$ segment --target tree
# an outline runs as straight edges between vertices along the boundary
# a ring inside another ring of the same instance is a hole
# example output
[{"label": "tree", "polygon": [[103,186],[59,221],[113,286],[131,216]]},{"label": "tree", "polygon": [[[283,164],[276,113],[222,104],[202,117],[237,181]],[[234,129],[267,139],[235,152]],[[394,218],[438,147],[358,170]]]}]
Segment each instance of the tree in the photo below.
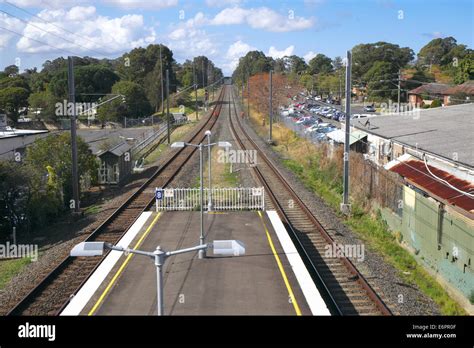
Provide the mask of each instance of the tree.
[{"label": "tree", "polygon": [[[112,87],[120,78],[109,68],[99,65],[86,65],[84,66],[78,66],[74,68],[75,79],[76,99],[77,102],[95,102],[100,96],[100,94],[104,94],[110,93]],[[49,86],[50,90],[55,97],[62,99],[67,99],[68,93],[68,78],[66,70],[62,70],[53,77]]]},{"label": "tree", "polygon": [[18,76],[8,77],[4,78],[0,80],[0,89],[2,89],[10,87],[18,87],[26,89],[26,90],[30,91],[30,87],[27,80],[22,76],[16,75]]},{"label": "tree", "polygon": [[265,72],[269,72],[272,68],[274,60],[270,57],[266,57],[264,53],[260,51],[249,51],[245,56],[240,58],[239,63],[234,71],[233,76],[234,81],[238,84],[242,84],[242,82],[247,80],[247,76],[251,76],[260,73]]},{"label": "tree", "polygon": [[18,87],[8,87],[0,90],[0,108],[6,110],[10,117],[14,122],[17,122],[19,108],[28,106],[29,91],[24,88]]},{"label": "tree", "polygon": [[304,59],[295,55],[293,55],[288,57],[287,56],[289,68],[289,72],[294,75],[299,75],[305,72],[308,68],[308,66],[304,60]]},{"label": "tree", "polygon": [[33,93],[29,95],[28,101],[29,107],[33,109],[41,109],[41,119],[54,120],[55,118],[55,105],[59,100],[53,96],[51,92],[47,91],[42,91]]},{"label": "tree", "polygon": [[152,113],[152,108],[146,96],[145,89],[138,84],[130,81],[118,81],[112,88],[112,95],[108,95],[104,101],[113,97],[113,95],[120,94],[125,96],[125,102],[124,104],[120,97],[98,108],[98,118],[102,121],[120,121],[125,117],[134,118],[148,116]]},{"label": "tree", "polygon": [[[32,168],[34,172],[38,173],[39,178],[49,177],[48,183],[52,189],[55,187],[63,194],[65,206],[69,206],[69,201],[72,197],[72,186],[71,182],[72,178],[71,139],[69,132],[64,132],[59,135],[50,135],[44,138],[38,139],[26,149],[25,163]],[[93,182],[96,182],[97,176],[98,164],[95,156],[90,152],[88,144],[80,137],[77,137],[78,169],[79,177],[90,176]]]},{"label": "tree", "polygon": [[437,38],[432,40],[427,44],[421,48],[418,54],[418,63],[426,65],[433,64],[439,64],[444,65],[450,62],[447,56],[450,51],[457,46],[457,41],[452,37],[447,37],[445,38]]},{"label": "tree", "polygon": [[0,161],[0,240],[6,239],[12,232],[12,227],[21,228],[21,225],[25,223],[25,212],[27,211],[30,192],[30,177],[28,172],[25,167],[17,163],[8,161]]},{"label": "tree", "polygon": [[4,72],[7,76],[17,75],[19,73],[19,69],[18,66],[14,65],[8,65],[10,66],[5,67]]},{"label": "tree", "polygon": [[317,54],[316,56],[309,61],[309,65],[310,73],[312,74],[327,73],[332,72],[333,68],[331,59],[323,54]]},{"label": "tree", "polygon": [[413,50],[407,47],[402,48],[397,45],[385,42],[376,42],[378,43],[362,44],[354,46],[352,50],[352,74],[355,80],[360,79],[374,66],[375,62],[385,62],[390,64],[393,71],[397,71],[405,66],[409,62],[413,60],[414,54]]},{"label": "tree", "polygon": [[470,53],[464,58],[459,61],[457,65],[454,69],[453,75],[453,79],[456,84],[461,84],[469,80],[473,80],[474,78],[474,53]]},{"label": "tree", "polygon": [[364,81],[366,81],[370,97],[386,98],[395,99],[398,93],[397,89],[394,85],[394,78],[397,73],[394,66],[387,62],[377,61],[379,62],[375,62],[371,69],[363,76]]}]

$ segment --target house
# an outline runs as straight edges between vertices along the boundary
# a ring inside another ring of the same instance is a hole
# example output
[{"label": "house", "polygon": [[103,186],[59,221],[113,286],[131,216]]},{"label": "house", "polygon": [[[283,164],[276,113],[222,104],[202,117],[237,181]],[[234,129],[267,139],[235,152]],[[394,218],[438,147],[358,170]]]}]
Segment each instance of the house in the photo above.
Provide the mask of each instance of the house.
[{"label": "house", "polygon": [[473,117],[474,113],[474,104],[470,103],[430,109],[418,109],[402,115],[395,114],[370,118],[370,123],[354,123],[354,128],[367,134],[368,148],[368,158],[378,165],[382,166],[394,159],[410,151],[423,152],[437,158],[442,162],[446,162],[456,166],[474,169],[474,151],[472,151],[472,137],[474,133]]},{"label": "house", "polygon": [[[474,99],[474,80],[469,80],[460,85],[454,86],[448,89],[443,93],[445,93],[444,98],[444,105],[449,105],[455,103],[457,104],[465,102],[473,101]],[[457,94],[461,94],[461,93],[466,95],[467,100],[453,100],[452,96]]]},{"label": "house", "polygon": [[432,101],[436,99],[443,100],[446,94],[446,91],[452,87],[450,85],[438,83],[428,83],[420,86],[414,89],[409,91],[408,94],[409,103],[413,105],[417,105],[421,106],[425,104],[430,105]]},{"label": "house", "polygon": [[98,179],[100,184],[120,184],[131,175],[133,164],[131,150],[133,146],[126,142],[122,142],[117,145],[104,151],[100,151],[97,155],[100,161],[99,170],[99,175]]}]

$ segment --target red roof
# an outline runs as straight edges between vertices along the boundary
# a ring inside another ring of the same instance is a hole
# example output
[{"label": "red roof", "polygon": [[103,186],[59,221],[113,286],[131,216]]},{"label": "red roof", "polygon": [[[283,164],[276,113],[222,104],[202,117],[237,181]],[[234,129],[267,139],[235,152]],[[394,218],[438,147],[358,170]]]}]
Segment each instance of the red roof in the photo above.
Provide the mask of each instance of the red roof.
[{"label": "red roof", "polygon": [[[422,161],[410,159],[404,162],[402,162],[390,168],[390,171],[395,172],[404,177],[413,184],[424,191],[444,200],[450,204],[458,207],[469,212],[474,213],[474,199],[467,196],[451,188],[446,184],[441,182],[433,177],[427,170],[424,162]],[[468,181],[460,179],[450,173],[428,165],[429,170],[437,177],[448,182],[453,186],[462,191],[470,193],[474,193],[474,185]]]}]

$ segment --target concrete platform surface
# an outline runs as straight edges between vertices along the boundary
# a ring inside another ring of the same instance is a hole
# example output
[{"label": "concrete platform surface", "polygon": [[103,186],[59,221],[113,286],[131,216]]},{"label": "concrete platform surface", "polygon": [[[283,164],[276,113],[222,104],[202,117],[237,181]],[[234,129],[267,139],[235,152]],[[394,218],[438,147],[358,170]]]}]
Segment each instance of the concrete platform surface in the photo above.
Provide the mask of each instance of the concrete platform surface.
[{"label": "concrete platform surface", "polygon": [[[210,250],[206,259],[198,259],[197,252],[188,253],[169,257],[163,269],[164,289],[164,310],[166,315],[312,315],[309,307],[269,220],[266,213],[248,212],[218,212],[205,215],[206,241],[236,239],[243,241],[246,246],[246,255],[238,257],[226,257],[214,256]],[[108,315],[156,315],[156,269],[151,258],[135,255],[123,255],[81,314]],[[199,212],[167,212],[161,214],[157,220],[153,215],[136,238],[144,240],[138,249],[152,251],[159,245],[168,251],[199,245],[199,233],[200,219]]]}]

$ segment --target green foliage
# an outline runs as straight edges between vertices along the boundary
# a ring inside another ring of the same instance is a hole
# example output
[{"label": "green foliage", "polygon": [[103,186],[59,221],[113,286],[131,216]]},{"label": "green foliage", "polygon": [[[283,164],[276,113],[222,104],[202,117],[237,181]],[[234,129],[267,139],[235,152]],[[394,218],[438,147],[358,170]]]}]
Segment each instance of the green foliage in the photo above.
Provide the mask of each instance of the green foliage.
[{"label": "green foliage", "polygon": [[453,79],[456,84],[461,84],[469,80],[474,80],[474,53],[470,53],[462,59],[458,61],[457,66],[452,69],[452,73]]},{"label": "green foliage", "polygon": [[29,90],[19,87],[8,87],[6,88],[0,89],[0,109],[4,109],[9,115],[12,120],[16,122],[18,118],[18,111],[20,107],[24,107],[28,105]]},{"label": "green foliage", "polygon": [[17,274],[27,265],[32,262],[30,258],[19,258],[21,259],[3,260],[0,263],[0,290],[2,290],[11,279]]},{"label": "green foliage", "polygon": [[457,41],[452,37],[447,37],[445,38],[437,38],[432,40],[427,44],[421,48],[418,54],[418,63],[426,65],[433,64],[446,65],[451,64],[454,57],[461,58],[465,55],[466,51],[466,45],[457,45]]},{"label": "green foliage", "polygon": [[430,106],[430,108],[434,108],[442,106],[442,102],[438,99],[434,99],[436,100],[433,100]]},{"label": "green foliage", "polygon": [[41,91],[30,94],[28,101],[30,108],[35,109],[42,108],[40,115],[42,119],[49,120],[55,120],[55,105],[58,99],[53,96],[50,92],[46,90],[47,91]]},{"label": "green foliage", "polygon": [[[95,101],[100,97],[97,95],[84,95],[87,94],[105,94],[110,93],[112,87],[120,78],[109,68],[99,65],[87,65],[85,66],[75,66],[74,71],[75,76],[76,102],[91,102]],[[55,97],[62,99],[67,99],[68,93],[67,74],[67,70],[60,70],[51,80],[49,86],[50,90]]]},{"label": "green foliage", "polygon": [[[25,161],[27,165],[31,167],[37,175],[38,182],[46,177],[50,178],[48,184],[50,189],[57,192],[62,192],[64,204],[67,205],[72,196],[71,180],[72,180],[71,140],[69,132],[64,132],[59,135],[50,135],[44,138],[36,140],[33,144],[28,147]],[[78,171],[79,177],[89,175],[92,179],[92,183],[96,182],[98,165],[95,156],[90,152],[87,144],[79,136],[77,140],[78,164]]]},{"label": "green foliage", "polygon": [[12,228],[15,226],[19,228],[26,223],[24,213],[28,208],[29,200],[31,179],[25,167],[17,163],[6,161],[0,161],[0,239],[5,239],[8,235],[12,233]]},{"label": "green foliage", "polygon": [[19,73],[19,70],[18,66],[14,65],[10,65],[6,67],[5,68],[3,72],[4,72],[6,76],[15,75]]},{"label": "green foliage", "polygon": [[259,51],[249,51],[245,56],[240,58],[238,65],[234,71],[233,76],[234,82],[239,85],[244,81],[246,81],[248,76],[256,75],[257,73],[268,72],[272,69],[273,61],[272,57],[267,57],[263,52]]},{"label": "green foliage", "polygon": [[3,89],[11,87],[16,87],[23,88],[29,91],[30,91],[30,87],[27,80],[22,76],[18,76],[11,77],[7,77],[0,80],[0,89]]},{"label": "green foliage", "polygon": [[377,61],[373,65],[365,74],[363,78],[367,83],[368,91],[371,98],[382,98],[380,99],[388,98],[393,99],[397,98],[397,90],[396,85],[394,81],[396,81],[397,71],[396,67],[391,64],[387,62]]},{"label": "green foliage", "polygon": [[317,54],[316,56],[309,61],[309,72],[312,74],[329,73],[333,71],[333,69],[332,60],[328,57],[323,54]]},{"label": "green foliage", "polygon": [[384,42],[376,42],[378,43],[362,44],[354,46],[352,50],[352,58],[353,64],[352,71],[354,79],[361,79],[373,66],[377,62],[385,62],[390,64],[391,66],[390,70],[397,71],[413,59],[414,55],[413,50],[407,47],[402,48],[395,44]]}]

